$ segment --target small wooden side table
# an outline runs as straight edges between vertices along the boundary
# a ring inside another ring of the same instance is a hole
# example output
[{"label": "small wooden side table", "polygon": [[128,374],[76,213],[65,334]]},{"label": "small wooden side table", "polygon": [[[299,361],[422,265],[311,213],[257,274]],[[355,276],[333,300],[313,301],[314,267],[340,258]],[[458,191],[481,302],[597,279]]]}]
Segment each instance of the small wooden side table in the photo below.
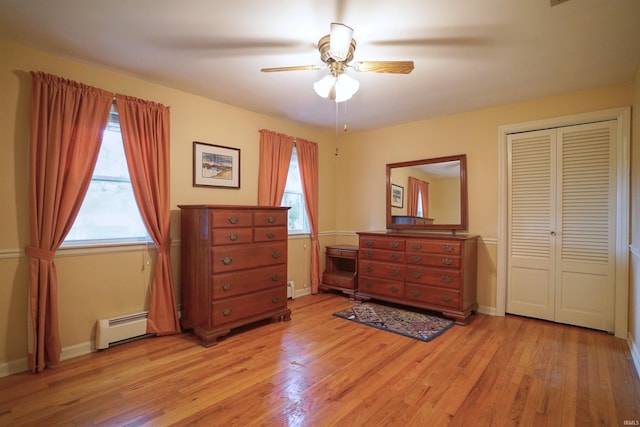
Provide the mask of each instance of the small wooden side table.
[{"label": "small wooden side table", "polygon": [[319,286],[320,290],[326,290],[330,289],[340,291],[352,298],[357,290],[357,278],[358,246],[352,245],[334,245],[332,246],[326,246],[326,263],[322,278],[322,282]]}]

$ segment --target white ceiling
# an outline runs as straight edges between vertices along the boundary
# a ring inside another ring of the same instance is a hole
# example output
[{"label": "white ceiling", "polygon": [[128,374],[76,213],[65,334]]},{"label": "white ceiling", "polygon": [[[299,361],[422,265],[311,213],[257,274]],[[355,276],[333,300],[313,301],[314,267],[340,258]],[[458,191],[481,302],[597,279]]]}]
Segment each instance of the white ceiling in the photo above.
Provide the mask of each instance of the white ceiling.
[{"label": "white ceiling", "polygon": [[336,103],[317,96],[312,87],[328,70],[261,73],[260,68],[299,65],[322,65],[315,43],[329,32],[330,22],[341,22],[353,27],[357,46],[353,60],[414,60],[416,69],[409,75],[346,72],[360,82],[360,90],[350,101],[338,105],[337,113],[340,126],[346,121],[353,132],[438,116],[632,80],[640,59],[640,0],[571,0],[552,7],[549,0],[176,0],[0,0],[0,37],[148,80],[260,113],[329,128],[336,127]]}]

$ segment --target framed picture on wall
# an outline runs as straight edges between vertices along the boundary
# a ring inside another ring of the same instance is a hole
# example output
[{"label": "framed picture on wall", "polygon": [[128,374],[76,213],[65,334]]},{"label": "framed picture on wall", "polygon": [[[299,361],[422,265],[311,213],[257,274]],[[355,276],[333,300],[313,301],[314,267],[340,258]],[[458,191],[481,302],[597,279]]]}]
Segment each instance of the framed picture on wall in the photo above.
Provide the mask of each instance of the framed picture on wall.
[{"label": "framed picture on wall", "polygon": [[403,208],[404,192],[404,188],[401,186],[395,184],[391,184],[391,205],[392,207]]},{"label": "framed picture on wall", "polygon": [[240,149],[194,141],[193,144],[193,186],[240,188]]}]

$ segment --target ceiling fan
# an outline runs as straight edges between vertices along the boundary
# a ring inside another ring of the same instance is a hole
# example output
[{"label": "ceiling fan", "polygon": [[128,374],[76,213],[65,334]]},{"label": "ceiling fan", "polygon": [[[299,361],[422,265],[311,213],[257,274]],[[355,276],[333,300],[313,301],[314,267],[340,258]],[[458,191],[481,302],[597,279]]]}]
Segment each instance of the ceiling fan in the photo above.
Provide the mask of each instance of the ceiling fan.
[{"label": "ceiling fan", "polygon": [[345,101],[351,98],[359,88],[359,83],[345,73],[346,68],[350,68],[357,72],[364,72],[408,74],[414,69],[414,61],[361,61],[351,64],[356,46],[356,42],[353,36],[353,29],[341,23],[332,23],[330,33],[319,40],[318,45],[321,61],[326,65],[288,66],[284,67],[262,68],[262,72],[298,71],[303,70],[319,70],[325,68],[330,69],[330,74],[314,84],[314,89],[319,96],[339,102]]}]

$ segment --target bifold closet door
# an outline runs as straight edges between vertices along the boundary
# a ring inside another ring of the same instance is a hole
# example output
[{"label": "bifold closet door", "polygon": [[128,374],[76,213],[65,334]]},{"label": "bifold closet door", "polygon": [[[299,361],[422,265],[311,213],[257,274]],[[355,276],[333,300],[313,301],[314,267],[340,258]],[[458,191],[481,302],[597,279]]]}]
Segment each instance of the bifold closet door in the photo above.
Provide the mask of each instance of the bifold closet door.
[{"label": "bifold closet door", "polygon": [[614,327],[616,196],[616,121],[611,121],[510,135],[508,139],[509,159],[508,175],[509,195],[509,259],[507,291],[507,312],[532,317],[608,331],[613,331]]}]

